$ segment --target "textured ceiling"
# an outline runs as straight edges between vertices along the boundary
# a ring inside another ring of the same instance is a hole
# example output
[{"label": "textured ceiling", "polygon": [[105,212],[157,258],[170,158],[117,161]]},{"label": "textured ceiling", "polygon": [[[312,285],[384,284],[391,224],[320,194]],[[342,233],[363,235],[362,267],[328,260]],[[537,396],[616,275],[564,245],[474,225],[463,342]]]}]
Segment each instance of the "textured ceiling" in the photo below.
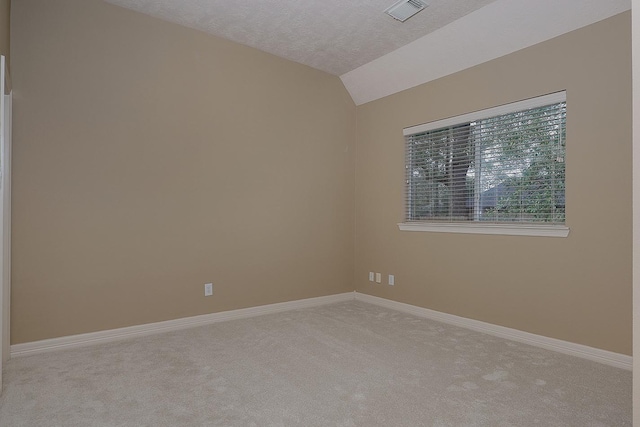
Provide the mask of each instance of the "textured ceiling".
[{"label": "textured ceiling", "polygon": [[106,0],[107,2],[190,27],[239,43],[246,45],[337,75],[341,75],[388,53],[444,26],[496,0],[428,0],[429,6],[402,24],[382,12],[396,0],[247,0],[241,1],[219,0]]},{"label": "textured ceiling", "polygon": [[492,3],[468,14],[445,26],[341,76],[342,80],[357,106],[483,63],[605,19],[631,9],[631,0],[497,0]]}]

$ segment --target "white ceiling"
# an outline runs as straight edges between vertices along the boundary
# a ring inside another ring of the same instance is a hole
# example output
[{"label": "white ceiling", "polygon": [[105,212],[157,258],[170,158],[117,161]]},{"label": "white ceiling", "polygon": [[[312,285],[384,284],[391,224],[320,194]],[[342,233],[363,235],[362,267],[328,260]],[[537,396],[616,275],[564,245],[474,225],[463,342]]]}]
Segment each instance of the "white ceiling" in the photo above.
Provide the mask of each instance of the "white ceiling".
[{"label": "white ceiling", "polygon": [[356,104],[360,105],[474,66],[542,42],[631,9],[631,0],[497,0],[492,3],[414,41],[341,76],[343,82]]},{"label": "white ceiling", "polygon": [[402,24],[382,12],[396,0],[104,0],[110,3],[193,28],[340,76],[356,104],[360,105],[479,64],[544,41],[631,9],[631,0],[425,0],[431,5]]},{"label": "white ceiling", "polygon": [[106,0],[107,2],[196,29],[288,59],[337,75],[341,75],[401,47],[496,0],[427,0],[429,6],[413,17],[402,23],[382,12],[397,0],[140,0]]}]

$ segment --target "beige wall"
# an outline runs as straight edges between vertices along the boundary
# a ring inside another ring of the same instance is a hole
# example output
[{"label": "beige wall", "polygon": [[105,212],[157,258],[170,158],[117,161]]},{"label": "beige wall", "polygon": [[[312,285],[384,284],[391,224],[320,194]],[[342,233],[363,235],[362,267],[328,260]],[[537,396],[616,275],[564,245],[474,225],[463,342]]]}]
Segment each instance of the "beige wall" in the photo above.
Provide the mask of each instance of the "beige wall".
[{"label": "beige wall", "polygon": [[10,8],[11,0],[0,0],[0,55],[3,55],[9,58],[10,44]]},{"label": "beige wall", "polygon": [[[337,77],[251,49],[94,0],[24,0],[13,3],[12,62],[15,100],[14,151],[12,343],[18,343],[353,290],[353,230],[355,106]],[[214,281],[214,297],[203,297],[203,283]]]},{"label": "beige wall", "polygon": [[[625,13],[588,27],[473,68],[358,107],[356,175],[356,255],[355,284],[358,291],[465,317],[625,354],[631,354],[632,333],[631,144],[631,13]],[[404,219],[404,151],[402,131],[405,127],[565,89],[567,93],[567,225],[572,229],[569,238],[549,238],[402,232],[395,225]],[[371,284],[368,280],[368,270],[396,275],[396,286]]]},{"label": "beige wall", "polygon": [[[480,66],[362,106],[356,110],[338,78],[244,47],[94,0],[24,0],[13,5],[14,157],[12,343],[17,343],[348,291],[356,290],[449,313],[627,354],[631,353],[631,115],[630,13],[624,14]],[[567,222],[572,231],[568,239],[399,232],[395,224],[403,219],[404,148],[401,131],[403,127],[564,89],[568,98],[567,188]],[[367,280],[368,270],[396,275],[396,286],[372,285]],[[203,282],[215,282],[214,298],[203,298]],[[354,246],[353,211],[355,197],[356,230]]]}]

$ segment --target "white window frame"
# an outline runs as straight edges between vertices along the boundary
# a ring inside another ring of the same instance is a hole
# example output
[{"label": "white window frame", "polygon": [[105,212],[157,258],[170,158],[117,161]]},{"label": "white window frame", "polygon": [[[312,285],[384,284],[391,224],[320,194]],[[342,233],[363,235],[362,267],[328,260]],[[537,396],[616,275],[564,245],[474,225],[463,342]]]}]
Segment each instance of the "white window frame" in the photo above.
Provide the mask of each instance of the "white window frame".
[{"label": "white window frame", "polygon": [[[550,237],[567,237],[570,230],[569,226],[556,224],[506,223],[483,223],[478,221],[460,222],[411,221],[397,224],[401,231],[408,231],[481,234]],[[407,136],[446,127],[516,112],[562,102],[566,102],[566,90],[546,95],[465,114],[403,129],[403,136]]]}]

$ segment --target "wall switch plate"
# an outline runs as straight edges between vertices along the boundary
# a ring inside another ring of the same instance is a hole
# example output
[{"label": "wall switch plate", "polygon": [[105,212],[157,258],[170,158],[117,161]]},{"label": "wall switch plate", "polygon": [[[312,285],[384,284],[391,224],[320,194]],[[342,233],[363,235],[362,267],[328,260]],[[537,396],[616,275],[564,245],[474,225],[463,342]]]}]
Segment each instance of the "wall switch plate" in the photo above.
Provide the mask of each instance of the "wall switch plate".
[{"label": "wall switch plate", "polygon": [[377,283],[381,283],[381,273],[376,273],[376,281]]},{"label": "wall switch plate", "polygon": [[213,284],[211,283],[206,283],[204,286],[205,296],[211,296],[213,292]]},{"label": "wall switch plate", "polygon": [[390,286],[394,286],[395,284],[395,279],[394,275],[391,275],[391,273],[388,277],[388,283]]},{"label": "wall switch plate", "polygon": [[372,282],[375,280],[374,277],[374,272],[369,272],[369,281]]}]

